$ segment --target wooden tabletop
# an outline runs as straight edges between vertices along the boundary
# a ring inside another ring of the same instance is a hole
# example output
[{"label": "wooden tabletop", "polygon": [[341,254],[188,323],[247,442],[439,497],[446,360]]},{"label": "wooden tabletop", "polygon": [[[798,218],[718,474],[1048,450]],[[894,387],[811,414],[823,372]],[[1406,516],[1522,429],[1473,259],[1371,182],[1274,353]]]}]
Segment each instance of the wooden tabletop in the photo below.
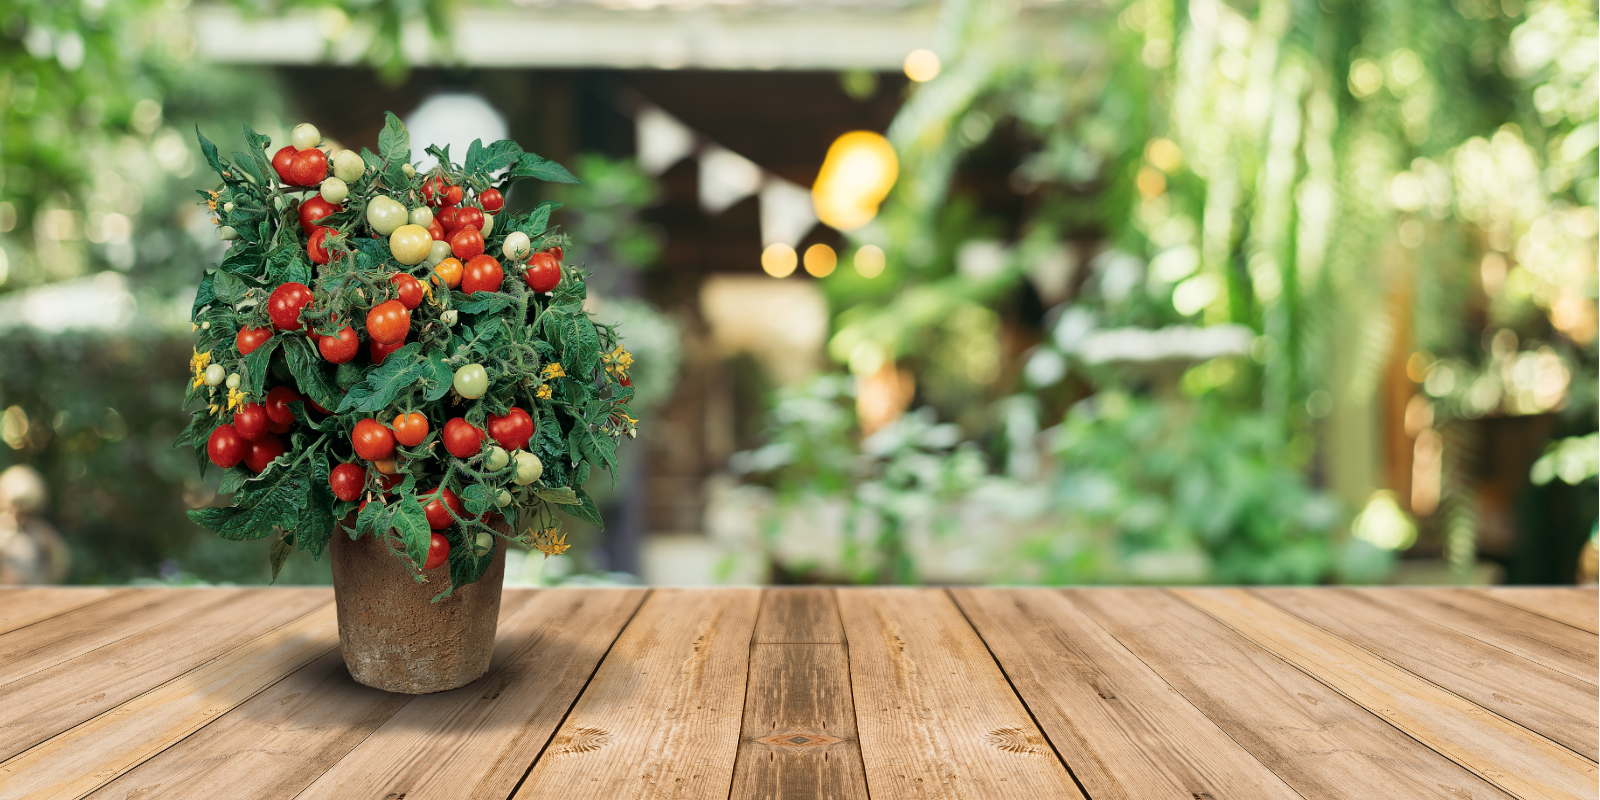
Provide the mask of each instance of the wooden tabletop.
[{"label": "wooden tabletop", "polygon": [[505,591],[494,662],[487,676],[460,690],[425,696],[394,695],[354,684],[341,661],[329,589],[39,589],[0,589],[0,798],[328,798],[332,799],[897,798],[1351,798],[1595,798],[1597,794],[1597,597],[1594,589],[573,589]]}]

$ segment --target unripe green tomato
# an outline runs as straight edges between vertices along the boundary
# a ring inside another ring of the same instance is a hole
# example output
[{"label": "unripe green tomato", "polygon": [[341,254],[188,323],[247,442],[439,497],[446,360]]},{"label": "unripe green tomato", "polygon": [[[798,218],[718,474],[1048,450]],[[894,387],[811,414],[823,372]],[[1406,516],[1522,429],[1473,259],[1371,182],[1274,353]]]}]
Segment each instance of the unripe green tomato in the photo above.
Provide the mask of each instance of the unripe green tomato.
[{"label": "unripe green tomato", "polygon": [[332,170],[334,175],[348,184],[353,183],[361,178],[365,171],[366,166],[364,161],[359,154],[351,150],[341,150],[334,157],[332,161]]},{"label": "unripe green tomato", "polygon": [[506,450],[500,447],[496,446],[490,448],[486,464],[488,469],[492,471],[498,471],[506,467],[509,462],[510,457]]},{"label": "unripe green tomato", "polygon": [[407,222],[408,212],[402,204],[386,196],[377,195],[369,203],[366,210],[366,218],[369,225],[379,235],[388,236]]},{"label": "unripe green tomato", "polygon": [[212,324],[208,321],[203,321],[200,326],[202,330],[209,330]]},{"label": "unripe green tomato", "polygon": [[514,231],[508,234],[502,246],[502,251],[505,257],[509,260],[520,262],[526,259],[531,249],[531,242],[527,234],[520,231]]},{"label": "unripe green tomato", "polygon": [[475,553],[480,556],[489,553],[493,548],[493,534],[480,531],[475,538],[474,545]]},{"label": "unripe green tomato", "polygon": [[452,327],[458,323],[458,311],[454,309],[450,309],[441,313],[441,321],[448,326]]},{"label": "unripe green tomato", "polygon": [[281,194],[273,198],[273,203],[275,210],[281,212],[285,209],[287,202]]},{"label": "unripe green tomato", "polygon": [[204,381],[209,386],[216,386],[222,383],[226,377],[226,370],[221,364],[209,364],[205,370],[204,375]]},{"label": "unripe green tomato", "polygon": [[224,203],[223,209],[225,213],[231,213],[235,209],[235,205],[232,201]]},{"label": "unripe green tomato", "polygon": [[313,148],[320,144],[322,139],[321,134],[315,126],[309,123],[301,123],[294,128],[291,134],[291,144],[298,150]]},{"label": "unripe green tomato", "polygon": [[409,220],[410,224],[416,225],[426,228],[434,221],[434,214],[431,209],[426,206],[420,206],[410,210],[409,215]]},{"label": "unripe green tomato", "polygon": [[447,241],[433,241],[430,247],[430,251],[425,263],[430,267],[436,266],[452,255],[452,249],[450,245]]},{"label": "unripe green tomato", "polygon": [[231,226],[221,226],[218,231],[221,239],[225,241],[230,241],[238,239],[239,235],[235,228]]},{"label": "unripe green tomato", "polygon": [[467,399],[476,399],[483,396],[488,387],[488,376],[484,367],[480,364],[472,363],[459,368],[454,374],[453,385],[458,394]]},{"label": "unripe green tomato", "polygon": [[510,505],[513,501],[513,497],[509,491],[503,489],[498,492],[496,499],[496,505],[502,508]]},{"label": "unripe green tomato", "polygon": [[348,184],[343,180],[335,176],[330,176],[323,181],[320,187],[320,194],[325,201],[336,205],[342,203],[348,196]]},{"label": "unripe green tomato", "polygon": [[515,456],[515,474],[513,480],[518,485],[528,485],[538,480],[542,476],[543,468],[541,460],[534,454],[523,451],[518,451]]},{"label": "unripe green tomato", "polygon": [[230,389],[236,389],[240,386],[241,379],[239,373],[231,373],[226,376],[225,385]]},{"label": "unripe green tomato", "polygon": [[409,163],[402,164],[402,170],[405,175],[410,178],[415,176],[415,167]]},{"label": "unripe green tomato", "polygon": [[488,237],[493,230],[494,222],[494,215],[486,213],[484,215],[484,223],[480,232],[484,237]]},{"label": "unripe green tomato", "polygon": [[419,225],[407,224],[395,229],[390,236],[390,245],[392,256],[403,265],[412,266],[422,262],[430,253],[433,240],[427,229]]}]

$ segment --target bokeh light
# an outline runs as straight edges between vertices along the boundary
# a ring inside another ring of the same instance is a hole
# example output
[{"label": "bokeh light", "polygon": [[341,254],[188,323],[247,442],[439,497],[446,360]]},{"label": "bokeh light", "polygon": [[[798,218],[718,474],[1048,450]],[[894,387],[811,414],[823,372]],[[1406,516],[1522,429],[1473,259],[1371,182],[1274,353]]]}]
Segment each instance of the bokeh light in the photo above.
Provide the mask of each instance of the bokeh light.
[{"label": "bokeh light", "polygon": [[892,145],[880,134],[869,131],[852,131],[837,138],[828,150],[812,192],[813,205],[818,218],[825,224],[843,232],[861,228],[872,220],[898,177],[898,158]]},{"label": "bokeh light", "polygon": [[798,261],[797,253],[792,246],[780,243],[775,243],[767,247],[762,253],[761,262],[763,270],[774,278],[784,278],[790,275],[795,271]]},{"label": "bokeh light", "polygon": [[811,246],[805,251],[803,262],[806,272],[814,277],[820,278],[827,277],[835,270],[837,263],[837,255],[831,247],[825,244],[818,243]]},{"label": "bokeh light", "polygon": [[937,77],[941,70],[941,63],[939,57],[931,51],[926,49],[917,49],[907,55],[903,66],[905,74],[912,80],[918,82],[927,82]]},{"label": "bokeh light", "polygon": [[857,250],[854,257],[854,265],[856,270],[862,277],[870,279],[876,277],[882,273],[886,264],[886,259],[883,249],[873,245],[866,245]]}]

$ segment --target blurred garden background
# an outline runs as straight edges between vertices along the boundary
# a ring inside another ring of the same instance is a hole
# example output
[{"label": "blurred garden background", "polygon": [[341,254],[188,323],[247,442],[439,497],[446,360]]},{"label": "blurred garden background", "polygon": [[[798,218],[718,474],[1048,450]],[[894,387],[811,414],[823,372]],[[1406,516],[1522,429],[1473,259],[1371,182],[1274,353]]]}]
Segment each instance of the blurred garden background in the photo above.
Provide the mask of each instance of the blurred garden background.
[{"label": "blurred garden background", "polygon": [[[592,312],[617,323],[635,356],[641,425],[615,476],[595,478],[610,527],[576,529],[568,556],[512,558],[508,583],[1564,583],[1593,578],[1600,443],[1597,427],[1597,8],[1590,0],[511,0],[0,0],[0,583],[266,583],[268,541],[220,542],[182,513],[217,501],[215,475],[201,481],[192,453],[170,446],[183,425],[195,285],[224,248],[194,190],[212,188],[198,156],[196,125],[225,151],[243,148],[242,121],[284,143],[293,124],[309,120],[341,147],[375,146],[385,109],[402,116],[419,145],[508,138],[573,168],[581,187],[519,187],[514,208],[553,198],[591,278]],[[279,583],[327,583],[328,566],[297,554]]]}]

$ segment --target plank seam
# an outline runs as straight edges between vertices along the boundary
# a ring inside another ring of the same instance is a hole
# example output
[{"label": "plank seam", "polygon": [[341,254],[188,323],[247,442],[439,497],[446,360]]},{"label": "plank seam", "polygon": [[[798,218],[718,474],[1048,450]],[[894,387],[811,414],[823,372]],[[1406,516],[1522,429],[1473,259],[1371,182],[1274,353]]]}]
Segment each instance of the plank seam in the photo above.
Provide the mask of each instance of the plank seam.
[{"label": "plank seam", "polygon": [[[1177,696],[1187,703],[1203,718],[1238,747],[1240,751],[1248,755],[1264,768],[1266,772],[1277,775],[1277,771],[1261,759],[1257,754],[1240,742],[1223,726],[1214,720],[1156,669],[1137,654],[1127,643],[1123,642],[1097,619],[1075,603],[1070,595],[1064,590],[1056,590],[1070,604],[1080,612],[1087,622],[1093,625],[1119,644],[1128,655],[1143,665]],[[1303,794],[1279,774],[1280,781],[1295,795],[1307,800]]]},{"label": "plank seam", "polygon": [[[1483,774],[1430,744],[1420,739],[1383,715],[1376,712],[1335,686],[1257,640],[1245,632],[1236,628],[1224,620],[1169,589],[1161,589],[1180,601],[1211,618],[1225,628],[1233,632],[1247,642],[1320,684],[1349,701],[1356,707],[1415,742],[1440,756],[1469,774],[1475,776],[1511,796],[1517,796],[1513,791],[1492,778]],[[1494,712],[1462,698],[1463,702],[1481,709],[1487,714],[1505,719]],[[1365,652],[1371,652],[1332,633],[1327,633],[1340,641]],[[1432,682],[1403,668],[1397,668],[1423,682],[1432,684]],[[1509,724],[1520,726],[1532,736],[1548,739],[1539,734],[1506,719]],[[1552,741],[1551,743],[1571,753],[1569,748]],[[1387,663],[1393,663],[1372,652],[1373,656]],[[1588,760],[1584,755],[1576,754],[1581,759]],[[1320,630],[1324,630],[1310,622],[1307,622]]]},{"label": "plank seam", "polygon": [[730,777],[728,799],[732,800],[732,796],[738,785],[740,763],[739,750],[743,750],[746,733],[745,727],[748,717],[750,674],[752,668],[756,644],[756,636],[760,626],[761,612],[771,589],[763,588],[758,599],[756,624],[752,626],[750,638],[747,649],[746,666],[746,688],[741,704],[741,716],[738,742],[735,753],[733,773]]},{"label": "plank seam", "polygon": [[578,703],[586,693],[594,678],[618,642],[654,592],[654,588],[648,588],[643,594],[623,625],[619,627],[615,636],[595,665],[579,691],[575,693],[567,709],[552,730],[549,736],[525,771],[506,797],[510,800],[515,797],[547,750],[549,745],[560,732]]},{"label": "plank seam", "polygon": [[985,648],[992,661],[1005,679],[1013,694],[1027,713],[1034,727],[1050,746],[1053,752],[1083,796],[1089,800],[1093,800],[1092,796],[1039,721],[1033,710],[1017,688],[1011,677],[982,634],[972,622],[965,609],[956,599],[947,586],[942,589],[948,601],[954,606]]},{"label": "plank seam", "polygon": [[845,659],[845,678],[850,685],[849,696],[853,727],[855,731],[856,744],[855,753],[862,772],[862,784],[867,800],[871,800],[872,792],[870,780],[864,759],[865,746],[862,742],[858,705],[855,697],[850,647],[847,630],[843,622],[842,611],[838,588],[832,588],[836,620],[839,626],[840,637]]},{"label": "plank seam", "polygon": [[1565,620],[1555,618],[1534,609],[1508,602],[1499,598],[1494,593],[1478,589],[1464,589],[1472,592],[1476,595],[1490,600],[1503,606],[1524,611],[1579,631],[1588,636],[1596,636],[1596,633],[1580,626],[1575,625]]},{"label": "plank seam", "polygon": [[1280,605],[1250,589],[1245,589],[1246,593],[1345,644],[1378,659],[1385,664],[1441,691],[1523,730],[1532,735],[1546,740],[1591,763],[1597,763],[1585,755],[1574,751],[1570,747],[1524,725],[1508,718],[1458,693],[1451,689],[1415,672],[1388,658],[1340,635],[1296,613],[1291,609]]},{"label": "plank seam", "polygon": [[48,622],[64,615],[85,609],[137,590],[120,588],[107,593],[99,599],[91,601],[83,605],[66,608],[54,614],[17,627],[0,631],[0,634],[8,634],[27,629],[33,626]]}]

